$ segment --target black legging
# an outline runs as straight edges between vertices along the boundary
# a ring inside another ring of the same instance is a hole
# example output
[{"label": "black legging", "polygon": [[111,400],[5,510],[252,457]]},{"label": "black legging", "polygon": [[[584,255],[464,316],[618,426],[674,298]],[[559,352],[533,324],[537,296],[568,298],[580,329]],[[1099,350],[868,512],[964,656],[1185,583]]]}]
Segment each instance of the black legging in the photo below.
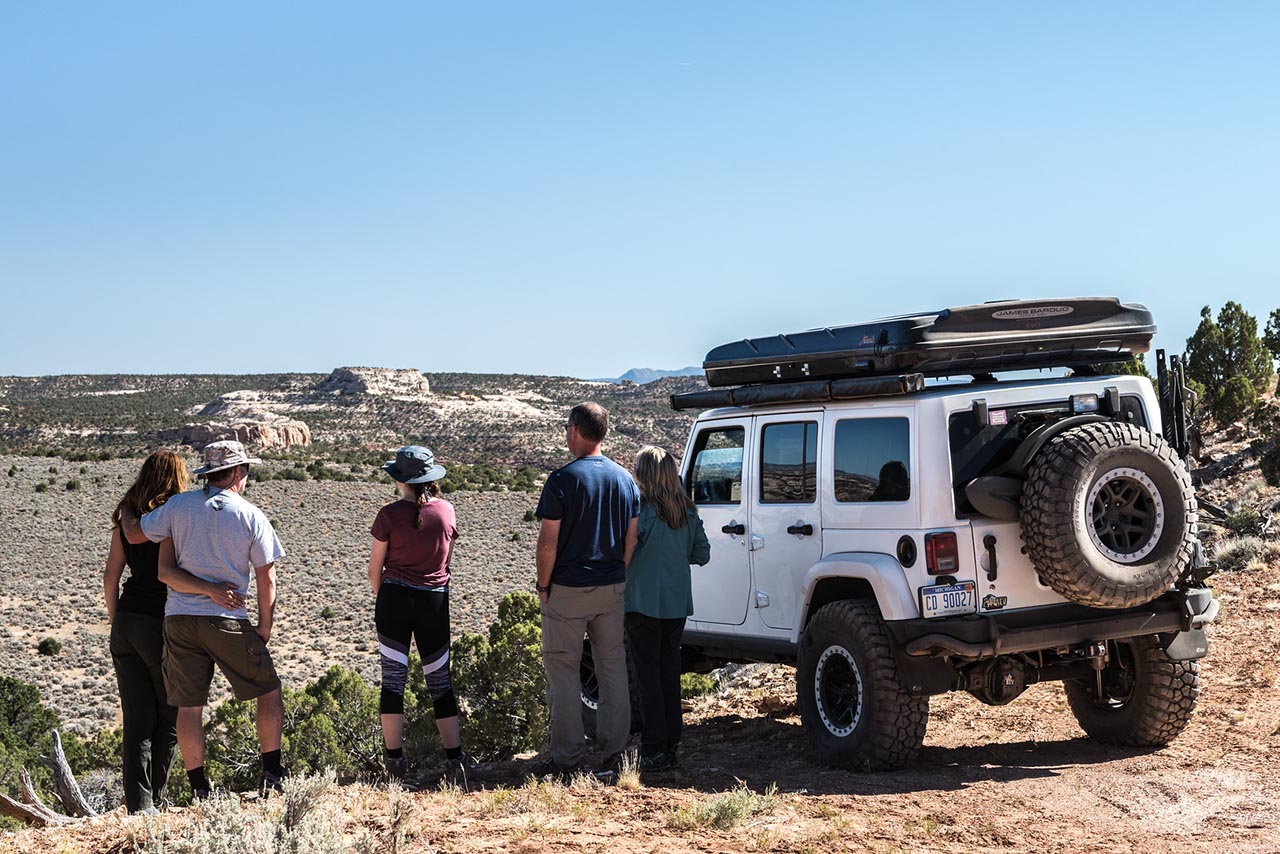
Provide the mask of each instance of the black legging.
[{"label": "black legging", "polygon": [[410,641],[415,638],[428,691],[433,701],[435,718],[439,720],[457,716],[458,708],[451,682],[449,663],[450,635],[448,589],[425,590],[385,581],[380,587],[375,606],[375,621],[380,647],[382,677],[380,714],[403,714]]},{"label": "black legging", "polygon": [[630,654],[637,680],[644,717],[641,739],[641,756],[648,756],[677,749],[681,738],[682,712],[680,700],[681,644],[685,618],[667,619],[652,618],[637,612],[626,612],[625,622]]}]

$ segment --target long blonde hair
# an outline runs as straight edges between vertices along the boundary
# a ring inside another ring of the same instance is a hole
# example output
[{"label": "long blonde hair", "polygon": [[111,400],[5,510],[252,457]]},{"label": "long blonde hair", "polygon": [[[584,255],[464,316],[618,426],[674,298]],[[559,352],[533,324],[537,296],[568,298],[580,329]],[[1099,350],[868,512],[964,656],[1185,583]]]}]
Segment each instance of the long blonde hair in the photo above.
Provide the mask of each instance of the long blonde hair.
[{"label": "long blonde hair", "polygon": [[695,506],[683,487],[673,457],[662,449],[655,446],[645,446],[637,453],[635,468],[636,479],[643,502],[653,504],[659,517],[672,529],[682,528],[687,522],[690,514],[697,512]]},{"label": "long blonde hair", "polygon": [[137,477],[117,506],[112,516],[112,526],[119,526],[122,509],[127,507],[139,517],[165,503],[172,495],[185,491],[190,483],[190,476],[184,459],[172,450],[162,449],[154,452],[145,460]]}]

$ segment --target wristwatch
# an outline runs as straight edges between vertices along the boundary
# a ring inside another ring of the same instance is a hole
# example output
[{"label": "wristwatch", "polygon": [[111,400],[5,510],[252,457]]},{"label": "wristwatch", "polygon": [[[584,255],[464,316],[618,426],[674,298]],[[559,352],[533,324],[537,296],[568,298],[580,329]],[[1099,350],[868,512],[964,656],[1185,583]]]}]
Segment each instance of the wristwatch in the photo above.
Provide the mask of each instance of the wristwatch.
[{"label": "wristwatch", "polygon": [[536,591],[539,593],[549,593],[551,589],[551,585],[544,586],[540,585],[536,585]]}]

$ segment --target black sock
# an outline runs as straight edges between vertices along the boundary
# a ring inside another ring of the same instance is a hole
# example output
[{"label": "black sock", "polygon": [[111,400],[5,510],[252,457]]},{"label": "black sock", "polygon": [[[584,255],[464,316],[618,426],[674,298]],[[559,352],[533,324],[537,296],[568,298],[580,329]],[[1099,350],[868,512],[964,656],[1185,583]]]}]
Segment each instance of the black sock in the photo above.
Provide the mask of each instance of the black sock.
[{"label": "black sock", "polygon": [[281,760],[281,750],[276,750],[262,753],[261,756],[263,770],[277,777],[283,776],[284,771]]},{"label": "black sock", "polygon": [[448,759],[458,759],[464,754],[461,746],[453,748],[446,748],[446,755]]},{"label": "black sock", "polygon": [[403,750],[402,746],[397,748],[385,748],[386,757],[392,759],[398,759],[403,758]]},{"label": "black sock", "polygon": [[187,771],[188,778],[193,791],[209,791],[211,788],[206,778],[204,766],[188,770]]}]

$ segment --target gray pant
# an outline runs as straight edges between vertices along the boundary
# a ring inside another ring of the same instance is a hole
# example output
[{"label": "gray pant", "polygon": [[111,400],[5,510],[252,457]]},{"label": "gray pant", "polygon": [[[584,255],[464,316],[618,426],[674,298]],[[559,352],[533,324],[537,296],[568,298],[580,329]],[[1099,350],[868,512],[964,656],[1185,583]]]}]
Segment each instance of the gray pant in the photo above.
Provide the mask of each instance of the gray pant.
[{"label": "gray pant", "polygon": [[580,670],[584,634],[590,638],[595,669],[599,687],[599,708],[597,714],[597,736],[604,760],[609,761],[625,749],[630,732],[631,712],[624,642],[624,584],[594,587],[572,587],[553,585],[548,601],[542,605],[542,647],[551,720],[551,756],[561,768],[574,768],[582,763],[586,752],[582,713]]}]

